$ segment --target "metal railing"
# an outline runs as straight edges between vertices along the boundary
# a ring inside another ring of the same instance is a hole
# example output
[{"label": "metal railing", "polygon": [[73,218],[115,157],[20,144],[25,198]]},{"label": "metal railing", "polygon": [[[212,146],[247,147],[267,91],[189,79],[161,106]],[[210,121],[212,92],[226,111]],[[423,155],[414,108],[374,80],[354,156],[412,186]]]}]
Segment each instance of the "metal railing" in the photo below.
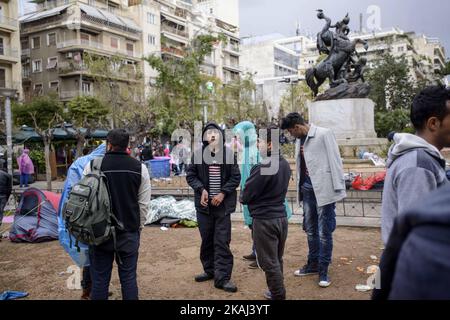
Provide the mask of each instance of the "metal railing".
[{"label": "metal railing", "polygon": [[173,27],[167,26],[169,25],[161,24],[161,31],[163,31],[171,33],[182,37],[187,38],[188,36],[187,32],[184,30],[180,30]]},{"label": "metal railing", "polygon": [[73,39],[66,41],[57,43],[57,49],[61,49],[73,46],[79,46],[83,48],[94,49],[102,50],[107,52],[112,55],[117,54],[123,55],[128,57],[139,58],[139,57],[136,53],[126,50],[111,47],[98,42],[78,39]]},{"label": "metal railing", "polygon": [[68,99],[73,98],[79,96],[94,96],[94,94],[92,91],[88,92],[84,91],[81,92],[78,90],[74,91],[60,91],[60,93],[59,94],[61,99]]}]

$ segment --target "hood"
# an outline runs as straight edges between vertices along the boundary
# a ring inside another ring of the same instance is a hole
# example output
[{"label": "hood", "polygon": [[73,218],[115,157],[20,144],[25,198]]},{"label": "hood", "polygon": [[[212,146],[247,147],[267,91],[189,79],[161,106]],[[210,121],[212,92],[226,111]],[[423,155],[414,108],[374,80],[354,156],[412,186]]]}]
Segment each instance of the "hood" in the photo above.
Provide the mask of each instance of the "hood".
[{"label": "hood", "polygon": [[208,146],[208,142],[203,140],[204,135],[207,130],[211,128],[217,129],[221,133],[222,145],[226,144],[225,143],[225,139],[223,130],[214,122],[208,122],[205,126],[202,132],[202,137],[201,137],[203,145],[203,147],[204,147]]},{"label": "hood", "polygon": [[419,136],[407,133],[396,133],[393,138],[394,144],[390,147],[388,155],[388,159],[386,164],[388,168],[392,165],[395,160],[401,156],[409,152],[419,149],[423,149],[432,156],[439,159],[444,159],[438,149]]}]

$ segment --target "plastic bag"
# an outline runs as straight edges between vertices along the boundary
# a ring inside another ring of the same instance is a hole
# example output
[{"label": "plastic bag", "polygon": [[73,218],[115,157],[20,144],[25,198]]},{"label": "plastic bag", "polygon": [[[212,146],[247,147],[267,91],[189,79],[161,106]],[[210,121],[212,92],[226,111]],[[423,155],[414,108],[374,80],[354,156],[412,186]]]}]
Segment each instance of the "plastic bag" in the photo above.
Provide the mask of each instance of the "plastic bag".
[{"label": "plastic bag", "polygon": [[379,183],[385,180],[386,172],[387,171],[382,171],[384,172],[379,172],[365,179],[363,179],[361,175],[356,176],[356,177],[352,183],[352,188],[356,190],[366,191],[372,189],[374,185]]}]

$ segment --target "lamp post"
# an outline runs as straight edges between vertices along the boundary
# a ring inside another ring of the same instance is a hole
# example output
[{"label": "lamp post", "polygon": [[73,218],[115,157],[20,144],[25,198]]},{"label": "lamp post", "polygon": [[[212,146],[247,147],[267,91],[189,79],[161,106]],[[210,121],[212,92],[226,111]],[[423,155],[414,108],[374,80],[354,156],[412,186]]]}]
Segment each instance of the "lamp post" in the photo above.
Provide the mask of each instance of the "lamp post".
[{"label": "lamp post", "polygon": [[277,82],[282,83],[286,83],[291,84],[291,105],[292,111],[295,111],[294,106],[294,85],[298,84],[300,80],[297,78],[282,78],[284,79]]},{"label": "lamp post", "polygon": [[7,162],[8,172],[11,176],[13,175],[12,160],[12,126],[11,103],[11,98],[15,96],[17,91],[16,89],[0,88],[0,95],[5,97],[5,111],[6,123],[7,145]]}]

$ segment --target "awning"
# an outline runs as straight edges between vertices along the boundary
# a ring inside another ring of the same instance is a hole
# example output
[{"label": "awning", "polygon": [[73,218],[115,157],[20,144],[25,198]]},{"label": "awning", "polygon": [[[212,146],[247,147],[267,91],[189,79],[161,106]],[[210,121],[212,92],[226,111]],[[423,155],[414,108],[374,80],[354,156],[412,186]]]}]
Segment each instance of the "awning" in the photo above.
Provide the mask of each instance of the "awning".
[{"label": "awning", "polygon": [[131,29],[139,32],[143,30],[131,19],[117,16],[113,14],[106,10],[99,9],[85,4],[79,3],[80,9],[86,14],[94,18],[95,18],[124,27],[125,28]]},{"label": "awning", "polygon": [[67,8],[72,5],[68,4],[70,5],[65,5],[48,10],[43,11],[34,13],[20,17],[19,20],[20,23],[26,23],[34,21],[53,16],[60,14],[63,10],[67,9]]},{"label": "awning", "polygon": [[[19,131],[13,133],[13,143],[20,144],[26,142],[37,142],[42,141],[42,138],[37,134],[33,128],[26,126],[22,126]],[[74,140],[76,132],[72,125],[68,124],[65,130],[59,127],[53,128],[53,136],[54,140]],[[106,139],[108,131],[101,129],[97,129],[92,132],[86,138],[102,139]],[[85,127],[79,130],[84,134],[86,131]]]}]

